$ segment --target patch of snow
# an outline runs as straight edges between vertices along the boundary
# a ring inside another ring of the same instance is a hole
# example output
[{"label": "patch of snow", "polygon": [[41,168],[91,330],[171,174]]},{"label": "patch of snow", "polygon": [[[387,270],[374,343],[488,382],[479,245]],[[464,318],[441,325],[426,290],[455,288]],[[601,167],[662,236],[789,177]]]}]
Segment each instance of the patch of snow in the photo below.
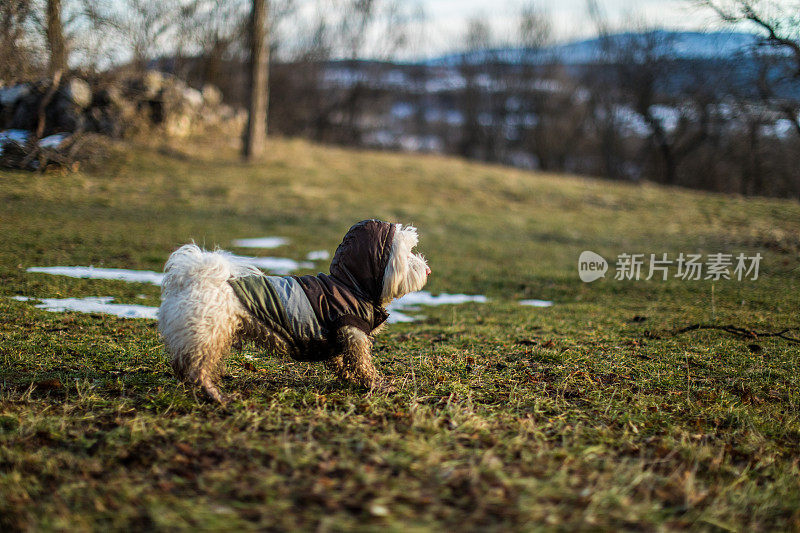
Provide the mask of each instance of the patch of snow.
[{"label": "patch of snow", "polygon": [[466,80],[459,74],[455,72],[447,72],[433,79],[430,79],[425,82],[425,91],[429,93],[435,93],[463,89],[466,85]]},{"label": "patch of snow", "polygon": [[21,145],[25,143],[30,136],[30,132],[25,130],[15,129],[0,131],[0,154],[2,154],[4,145],[9,143],[14,142]]},{"label": "patch of snow", "polygon": [[520,305],[535,307],[550,307],[554,305],[554,302],[550,301],[541,300],[535,299],[531,299],[529,300],[525,300],[519,301]]},{"label": "patch of snow", "polygon": [[237,247],[248,248],[255,248],[270,249],[279,247],[287,244],[288,240],[281,237],[265,237],[261,238],[238,239],[233,241],[233,245]]},{"label": "patch of snow", "polygon": [[28,272],[41,273],[79,278],[102,279],[107,279],[131,282],[150,283],[156,285],[161,285],[164,275],[165,274],[151,271],[108,268],[102,268],[75,266],[58,266],[54,267],[31,267],[27,269]]},{"label": "patch of snow", "polygon": [[774,137],[784,139],[791,135],[794,130],[794,123],[787,119],[779,119],[772,124],[762,125],[759,129],[761,134],[765,136]]},{"label": "patch of snow", "polygon": [[382,78],[382,82],[387,85],[392,86],[402,86],[407,84],[407,76],[403,71],[399,70],[392,70],[385,74]]},{"label": "patch of snow", "polygon": [[509,161],[513,167],[528,169],[536,169],[539,165],[539,159],[530,153],[523,151],[514,151],[509,153]]},{"label": "patch of snow", "polygon": [[310,261],[324,261],[330,259],[330,253],[326,250],[318,250],[316,251],[312,251],[307,254],[306,259]]},{"label": "patch of snow", "polygon": [[11,107],[20,99],[26,96],[30,91],[29,85],[25,84],[20,84],[10,87],[0,88],[0,105]]},{"label": "patch of snow", "polygon": [[39,146],[45,148],[49,148],[53,149],[58,147],[69,135],[66,133],[58,133],[42,138],[39,142]]},{"label": "patch of snow", "polygon": [[422,319],[423,316],[412,317],[402,312],[404,311],[418,311],[421,305],[427,306],[450,305],[472,302],[483,303],[487,303],[487,298],[482,295],[449,294],[445,293],[434,296],[429,291],[421,291],[410,293],[399,299],[395,300],[387,307],[387,311],[391,312],[388,323],[410,322]]},{"label": "patch of snow", "polygon": [[644,120],[642,116],[629,106],[623,105],[615,106],[613,113],[614,115],[614,120],[629,132],[638,136],[643,137],[649,135],[651,131],[651,126]]},{"label": "patch of snow", "polygon": [[288,258],[270,257],[255,257],[241,256],[233,255],[234,259],[250,264],[278,275],[287,275],[296,270],[303,268],[314,268],[314,264],[310,262],[299,262]]},{"label": "patch of snow", "polygon": [[424,305],[431,306],[459,304],[471,302],[484,303],[488,302],[486,296],[480,295],[450,294],[444,293],[434,296],[429,291],[418,291],[406,295],[401,298],[394,301],[391,305],[395,305],[406,308],[409,306]]},{"label": "patch of snow", "polygon": [[[41,273],[87,279],[105,279],[129,282],[149,283],[160,286],[164,277],[163,273],[151,271],[110,268],[101,268],[78,266],[57,266],[53,267],[31,267],[26,270],[33,273]],[[252,257],[232,255],[234,260],[248,263],[277,275],[287,275],[296,270],[303,268],[314,268],[313,262],[299,262],[288,258],[268,257]]]},{"label": "patch of snow", "polygon": [[424,117],[426,122],[430,122],[434,123],[439,122],[443,122],[451,126],[459,126],[465,123],[464,115],[459,111],[450,109],[450,110],[438,108],[432,108],[425,111]]},{"label": "patch of snow", "polygon": [[329,67],[324,71],[322,80],[325,87],[349,87],[359,83],[366,83],[369,81],[367,73],[359,71],[355,69],[344,67]]},{"label": "patch of snow", "polygon": [[[113,297],[87,297],[83,298],[49,298],[39,299],[40,303],[34,306],[52,312],[58,312],[73,311],[77,312],[107,314],[125,318],[157,319],[158,308],[146,306],[129,304],[112,304]],[[20,301],[26,301],[32,299],[24,297],[13,297]]]},{"label": "patch of snow", "polygon": [[[40,303],[34,306],[52,312],[77,311],[75,312],[107,314],[125,318],[157,319],[157,307],[129,304],[113,304],[113,297],[57,298],[45,298],[39,299],[22,296],[12,296],[11,299],[23,302],[37,299]],[[424,318],[424,316],[411,316],[403,311],[418,311],[421,306],[453,305],[470,302],[485,303],[487,298],[481,295],[448,294],[444,293],[436,296],[426,291],[411,293],[391,303],[387,309],[391,314],[387,322],[395,323],[413,322]]]},{"label": "patch of snow", "polygon": [[403,313],[396,310],[392,310],[386,322],[390,324],[399,323],[406,323],[424,319],[426,317],[423,315],[418,315],[413,317],[409,315]]},{"label": "patch of snow", "polygon": [[396,144],[397,135],[385,130],[378,131],[367,134],[364,138],[364,142],[370,146],[383,147],[387,148],[392,147]]},{"label": "patch of snow", "polygon": [[399,145],[402,150],[412,152],[439,152],[443,150],[443,143],[441,139],[434,135],[421,136],[409,135],[404,135],[399,138]]},{"label": "patch of snow", "polygon": [[[0,153],[2,153],[4,144],[14,142],[21,145],[26,143],[30,137],[30,132],[25,130],[15,129],[0,131]],[[55,149],[70,135],[66,133],[58,133],[43,138],[39,140],[39,146],[44,148]]]},{"label": "patch of snow", "polygon": [[650,112],[655,119],[659,121],[664,129],[669,133],[671,133],[675,131],[681,118],[681,111],[674,107],[658,104],[650,107]]},{"label": "patch of snow", "polygon": [[30,135],[29,131],[18,129],[10,129],[8,130],[0,131],[0,144],[13,141],[21,144],[26,142]]},{"label": "patch of snow", "polygon": [[400,119],[405,119],[411,117],[415,112],[415,107],[411,104],[407,102],[398,102],[393,105],[390,111],[391,115],[395,118]]}]

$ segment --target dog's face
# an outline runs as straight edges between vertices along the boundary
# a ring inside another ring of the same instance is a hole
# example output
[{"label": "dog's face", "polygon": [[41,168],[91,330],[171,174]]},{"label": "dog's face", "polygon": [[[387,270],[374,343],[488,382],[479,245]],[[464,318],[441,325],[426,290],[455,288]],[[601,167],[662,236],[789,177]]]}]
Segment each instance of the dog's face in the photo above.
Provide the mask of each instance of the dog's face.
[{"label": "dog's face", "polygon": [[392,244],[392,252],[384,274],[382,295],[381,299],[384,305],[408,293],[418,291],[424,287],[431,272],[423,256],[413,252],[414,247],[418,244],[419,238],[415,227],[397,224]]}]

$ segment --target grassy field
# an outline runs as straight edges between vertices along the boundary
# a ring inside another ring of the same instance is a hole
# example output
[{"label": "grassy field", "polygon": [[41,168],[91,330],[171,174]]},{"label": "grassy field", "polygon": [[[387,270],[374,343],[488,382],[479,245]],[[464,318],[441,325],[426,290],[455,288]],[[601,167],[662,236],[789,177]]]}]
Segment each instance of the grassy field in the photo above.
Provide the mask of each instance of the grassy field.
[{"label": "grassy field", "polygon": [[[674,330],[698,322],[770,331],[799,326],[800,205],[794,202],[733,197],[524,172],[444,158],[349,151],[292,140],[273,140],[265,162],[253,166],[238,162],[234,149],[201,141],[188,146],[118,146],[101,169],[72,175],[0,172],[0,530],[302,530],[337,531],[685,529],[747,531],[800,529],[800,346],[776,337],[744,338],[713,330],[675,334]],[[375,344],[377,366],[397,382],[397,395],[372,394],[340,384],[320,366],[283,360],[247,348],[231,357],[222,389],[234,400],[224,409],[210,403],[172,377],[154,322],[87,314],[46,312],[10,296],[41,298],[113,296],[116,302],[158,306],[159,290],[151,285],[26,273],[31,266],[88,265],[160,271],[170,251],[187,241],[230,247],[232,239],[273,235],[290,238],[288,246],[260,254],[302,259],[309,250],[333,250],[350,224],[368,216],[417,224],[433,271],[429,291],[487,295],[489,303],[423,308],[424,320],[392,326]],[[590,249],[612,260],[620,253],[762,253],[758,281],[614,281],[612,269],[606,279],[584,285],[576,273],[581,251]],[[517,302],[528,297],[555,301],[552,308],[525,308]]]}]

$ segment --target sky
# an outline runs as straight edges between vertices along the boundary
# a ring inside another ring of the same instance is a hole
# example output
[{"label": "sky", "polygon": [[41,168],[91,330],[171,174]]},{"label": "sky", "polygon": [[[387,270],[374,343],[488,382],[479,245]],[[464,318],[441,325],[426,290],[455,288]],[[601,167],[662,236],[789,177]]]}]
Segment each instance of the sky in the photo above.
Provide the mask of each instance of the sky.
[{"label": "sky", "polygon": [[[515,29],[515,16],[525,2],[521,0],[418,0],[423,7],[427,18],[427,51],[434,53],[452,50],[460,37],[468,20],[478,17],[489,22],[499,38]],[[706,30],[720,29],[712,13],[698,9],[691,0],[597,0],[613,28],[620,28],[629,23],[643,23],[650,26],[687,30]],[[597,32],[587,13],[587,0],[538,0],[537,5],[551,18],[554,41],[561,42],[596,36]]]}]

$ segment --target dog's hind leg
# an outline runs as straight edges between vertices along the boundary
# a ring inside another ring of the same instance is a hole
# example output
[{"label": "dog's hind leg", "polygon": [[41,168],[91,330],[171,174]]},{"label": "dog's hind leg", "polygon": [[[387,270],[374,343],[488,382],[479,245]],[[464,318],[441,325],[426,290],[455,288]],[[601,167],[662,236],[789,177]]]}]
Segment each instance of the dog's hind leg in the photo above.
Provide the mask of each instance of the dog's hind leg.
[{"label": "dog's hind leg", "polygon": [[224,404],[225,402],[216,384],[223,370],[222,359],[227,351],[223,352],[219,346],[201,346],[187,357],[173,359],[172,363],[177,375],[183,380],[200,385],[211,398],[219,403]]},{"label": "dog's hind leg", "polygon": [[235,306],[209,306],[207,301],[213,301],[213,295],[204,297],[187,298],[182,301],[183,305],[169,305],[176,302],[167,302],[159,312],[159,326],[171,356],[171,365],[179,379],[200,385],[211,398],[220,403],[224,403],[223,398],[216,384],[224,368],[223,360],[241,331],[243,322],[240,313],[236,312]]},{"label": "dog's hind leg", "polygon": [[223,359],[230,349],[232,342],[232,337],[223,333],[211,336],[197,335],[183,349],[173,352],[172,366],[177,376],[182,380],[200,385],[210,397],[221,404],[226,403],[216,384],[224,368]]}]

